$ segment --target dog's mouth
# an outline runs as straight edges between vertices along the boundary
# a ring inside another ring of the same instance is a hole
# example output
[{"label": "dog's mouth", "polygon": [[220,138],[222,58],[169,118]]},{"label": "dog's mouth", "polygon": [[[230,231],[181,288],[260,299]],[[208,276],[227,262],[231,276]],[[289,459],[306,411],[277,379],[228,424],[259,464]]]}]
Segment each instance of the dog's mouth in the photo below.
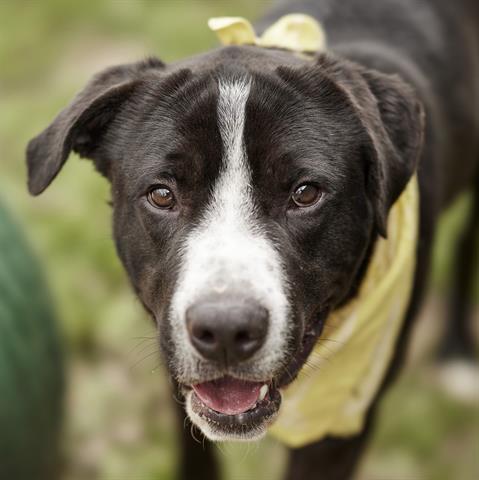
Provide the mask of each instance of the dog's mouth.
[{"label": "dog's mouth", "polygon": [[259,436],[266,431],[267,426],[275,419],[281,403],[281,394],[272,381],[266,382],[255,382],[237,379],[229,376],[225,376],[215,380],[193,385],[187,397],[187,401],[191,416],[199,420],[200,424],[207,427],[207,436],[215,440],[230,439],[251,439]]},{"label": "dog's mouth", "polygon": [[240,380],[230,377],[224,377],[215,380],[194,385],[192,387],[197,397],[205,406],[214,411],[226,415],[238,415],[246,412],[252,409],[259,403],[265,400],[267,394],[269,389],[268,384],[263,384],[259,382],[252,382]]}]

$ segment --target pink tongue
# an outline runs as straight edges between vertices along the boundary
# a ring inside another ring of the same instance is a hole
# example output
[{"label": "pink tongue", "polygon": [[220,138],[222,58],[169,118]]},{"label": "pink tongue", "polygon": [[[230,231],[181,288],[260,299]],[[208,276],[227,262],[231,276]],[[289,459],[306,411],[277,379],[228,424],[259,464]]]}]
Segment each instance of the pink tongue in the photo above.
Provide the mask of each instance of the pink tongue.
[{"label": "pink tongue", "polygon": [[242,413],[252,408],[258,400],[262,383],[249,382],[236,379],[229,377],[224,377],[213,381],[198,384],[193,386],[194,391],[203,403],[210,408],[218,412],[230,415]]}]

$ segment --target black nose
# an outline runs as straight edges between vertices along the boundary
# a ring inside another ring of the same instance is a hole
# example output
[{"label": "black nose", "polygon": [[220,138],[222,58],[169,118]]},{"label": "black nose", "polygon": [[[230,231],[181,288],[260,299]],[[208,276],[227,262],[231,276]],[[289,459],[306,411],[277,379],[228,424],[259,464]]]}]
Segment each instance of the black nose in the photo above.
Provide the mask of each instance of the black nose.
[{"label": "black nose", "polygon": [[186,316],[187,327],[191,343],[204,358],[230,366],[234,365],[251,357],[257,352],[264,343],[267,334],[269,316],[267,310],[255,301],[247,301],[227,299],[209,300],[198,302],[187,309]]}]

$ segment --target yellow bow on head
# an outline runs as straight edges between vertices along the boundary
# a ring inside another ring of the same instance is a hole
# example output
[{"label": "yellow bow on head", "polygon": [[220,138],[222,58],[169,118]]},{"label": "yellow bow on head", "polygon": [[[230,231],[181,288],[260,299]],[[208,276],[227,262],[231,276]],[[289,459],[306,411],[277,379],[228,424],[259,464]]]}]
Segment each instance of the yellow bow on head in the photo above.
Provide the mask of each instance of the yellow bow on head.
[{"label": "yellow bow on head", "polygon": [[259,37],[257,37],[253,27],[249,21],[241,17],[221,17],[211,18],[208,22],[209,28],[216,33],[220,41],[224,45],[253,45],[271,48],[278,48],[290,50],[296,52],[317,52],[326,50],[326,36],[322,27],[318,21],[309,15],[301,14],[290,14],[282,17],[272,25]]}]

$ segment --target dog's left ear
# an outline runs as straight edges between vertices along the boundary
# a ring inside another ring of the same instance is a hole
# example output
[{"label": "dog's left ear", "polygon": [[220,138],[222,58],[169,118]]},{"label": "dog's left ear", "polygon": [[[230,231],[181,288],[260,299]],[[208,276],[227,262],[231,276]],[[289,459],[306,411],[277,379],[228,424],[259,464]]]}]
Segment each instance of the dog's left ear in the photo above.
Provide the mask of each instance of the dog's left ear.
[{"label": "dog's left ear", "polygon": [[353,115],[348,120],[358,123],[364,134],[363,155],[367,193],[375,213],[376,227],[381,236],[386,236],[388,212],[406,186],[416,169],[423,143],[424,120],[423,109],[412,88],[398,77],[384,74],[374,70],[369,70],[360,65],[329,54],[321,54],[315,62],[298,70],[287,67],[279,67],[276,72],[285,81],[292,84],[308,96],[318,99],[322,103],[326,101],[333,102],[339,112],[345,104]]},{"label": "dog's left ear", "polygon": [[387,233],[387,220],[389,210],[406,186],[417,168],[423,144],[425,124],[425,116],[423,107],[412,88],[397,76],[388,75],[372,70],[361,70],[359,72],[366,82],[369,92],[359,92],[353,93],[354,102],[360,111],[360,118],[370,138],[370,145],[367,149],[368,163],[367,187],[376,211],[376,222],[379,233],[385,237]]},{"label": "dog's left ear", "polygon": [[108,161],[102,157],[100,140],[107,126],[117,112],[119,108],[130,96],[141,81],[143,75],[150,70],[163,69],[164,65],[159,59],[151,58],[145,61],[108,68],[96,75],[76,97],[54,120],[43,132],[29,142],[27,149],[28,187],[31,194],[38,195],[49,185],[59,172],[72,150],[83,156],[93,159],[98,170],[106,176],[108,172]]}]

